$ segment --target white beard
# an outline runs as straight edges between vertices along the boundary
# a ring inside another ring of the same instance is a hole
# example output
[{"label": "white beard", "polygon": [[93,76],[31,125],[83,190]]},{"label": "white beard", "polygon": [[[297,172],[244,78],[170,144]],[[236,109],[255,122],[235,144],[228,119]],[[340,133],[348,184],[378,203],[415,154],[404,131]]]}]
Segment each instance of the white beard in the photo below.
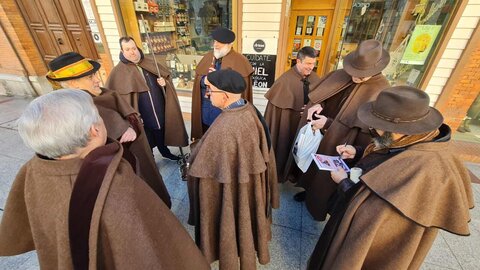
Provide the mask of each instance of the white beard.
[{"label": "white beard", "polygon": [[216,59],[219,59],[223,57],[229,53],[231,48],[229,47],[231,46],[224,46],[222,49],[218,50],[214,49],[213,53]]}]

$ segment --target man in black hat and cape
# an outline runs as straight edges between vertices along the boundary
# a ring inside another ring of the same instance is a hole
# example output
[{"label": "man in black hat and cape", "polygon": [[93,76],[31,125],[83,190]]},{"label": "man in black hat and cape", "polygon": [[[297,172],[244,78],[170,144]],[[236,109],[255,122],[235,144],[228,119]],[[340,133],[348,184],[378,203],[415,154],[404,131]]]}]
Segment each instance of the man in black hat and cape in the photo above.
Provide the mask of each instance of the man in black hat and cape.
[{"label": "man in black hat and cape", "polygon": [[[333,156],[337,155],[335,147],[341,144],[351,144],[365,146],[369,143],[371,138],[367,126],[358,119],[356,113],[361,104],[374,100],[380,91],[390,86],[388,80],[380,73],[388,64],[390,58],[388,52],[383,49],[381,43],[375,40],[367,40],[360,43],[357,49],[346,56],[343,62],[343,69],[334,71],[321,78],[317,84],[311,86],[313,90],[308,95],[309,101],[300,121],[299,127],[303,126],[310,120],[314,129],[320,129],[324,136],[316,153]],[[297,201],[305,200],[307,209],[314,219],[320,221],[325,220],[328,208],[328,201],[337,186],[331,179],[328,171],[320,171],[313,162],[305,173],[301,173],[294,163],[292,154],[290,154],[285,173],[289,179],[306,190],[294,196]]]},{"label": "man in black hat and cape", "polygon": [[242,95],[245,100],[253,103],[252,80],[253,68],[247,59],[241,54],[232,49],[235,38],[235,33],[226,28],[218,28],[211,33],[214,40],[213,45],[214,50],[206,54],[202,59],[197,66],[192,95],[191,135],[191,140],[194,141],[200,139],[209,127],[221,112],[219,108],[215,107],[206,96],[206,91],[205,78],[207,74],[215,70],[232,69],[236,71],[241,75],[245,82],[246,88]]},{"label": "man in black hat and cape", "polygon": [[330,219],[326,225],[310,259],[308,269],[419,269],[438,233],[438,229],[465,236],[469,235],[469,209],[474,206],[471,184],[469,174],[462,162],[452,154],[450,141],[451,129],[443,123],[443,117],[437,110],[429,106],[429,97],[424,91],[408,86],[397,86],[382,91],[375,101],[363,104],[358,111],[358,119],[371,128],[374,135],[373,142],[366,147],[340,145],[336,147],[341,158],[357,160],[363,156],[356,165],[362,171],[349,179],[343,168],[331,173],[332,179],[338,186]]},{"label": "man in black hat and cape", "polygon": [[271,238],[271,209],[279,207],[275,161],[271,146],[268,129],[262,116],[251,103],[240,97],[246,87],[244,78],[236,71],[226,69],[209,73],[205,81],[207,88],[206,93],[213,105],[221,109],[221,113],[192,151],[188,183],[190,206],[189,224],[195,225],[195,240],[209,262],[219,260],[220,269],[256,269],[256,254],[261,265],[270,261],[268,243]]}]

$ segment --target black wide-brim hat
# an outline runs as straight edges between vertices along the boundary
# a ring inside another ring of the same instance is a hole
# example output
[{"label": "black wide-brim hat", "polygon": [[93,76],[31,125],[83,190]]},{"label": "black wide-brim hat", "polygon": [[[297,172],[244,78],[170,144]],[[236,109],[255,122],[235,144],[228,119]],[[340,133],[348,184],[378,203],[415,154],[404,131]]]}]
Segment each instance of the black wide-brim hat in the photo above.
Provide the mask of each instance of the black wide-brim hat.
[{"label": "black wide-brim hat", "polygon": [[413,135],[426,133],[439,128],[443,122],[443,117],[439,111],[434,108],[429,106],[429,97],[425,92],[416,88],[408,86],[395,86],[381,91],[375,101],[369,102],[362,105],[358,110],[357,115],[360,120],[368,126],[379,130],[408,135]]},{"label": "black wide-brim hat", "polygon": [[81,78],[92,74],[98,71],[101,65],[97,62],[92,60],[87,59],[78,53],[74,52],[69,52],[59,56],[51,61],[48,65],[50,70],[46,76],[49,80],[56,81],[64,81]]},{"label": "black wide-brim hat", "polygon": [[371,39],[372,40],[366,40],[360,43],[357,49],[344,57],[343,64],[343,69],[350,75],[354,77],[369,77],[377,74],[381,72],[388,64],[390,60],[390,56],[388,52],[382,48],[382,45],[379,41]]},{"label": "black wide-brim hat", "polygon": [[221,43],[225,44],[229,44],[233,42],[234,42],[235,38],[236,37],[234,32],[228,29],[223,27],[219,27],[214,30],[211,35],[213,39]]}]

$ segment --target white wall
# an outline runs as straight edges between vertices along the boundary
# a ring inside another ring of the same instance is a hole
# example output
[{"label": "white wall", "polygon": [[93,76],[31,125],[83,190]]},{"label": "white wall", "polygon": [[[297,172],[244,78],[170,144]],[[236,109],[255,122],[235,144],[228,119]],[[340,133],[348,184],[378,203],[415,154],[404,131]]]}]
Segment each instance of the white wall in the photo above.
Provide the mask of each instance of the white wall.
[{"label": "white wall", "polygon": [[[276,52],[276,49],[280,31],[280,25],[282,4],[282,0],[243,0],[243,5],[242,10],[243,14],[242,19],[242,39],[261,38],[275,43],[274,51]],[[264,112],[267,101],[264,97],[266,90],[254,89],[254,103],[261,112]],[[251,50],[245,46],[247,42],[242,42],[243,46],[242,53],[251,53]],[[288,29],[284,29],[284,31],[288,31]]]},{"label": "white wall", "polygon": [[111,0],[94,0],[100,17],[101,24],[104,30],[105,35],[107,40],[106,41],[108,45],[113,63],[115,66],[119,62],[119,58],[120,48],[118,42],[120,36],[119,32],[120,22],[116,22]]},{"label": "white wall", "polygon": [[444,52],[425,90],[430,96],[432,106],[435,104],[444,87],[457,64],[468,42],[472,35],[474,30],[477,26],[480,19],[480,0],[470,0],[462,15]]}]

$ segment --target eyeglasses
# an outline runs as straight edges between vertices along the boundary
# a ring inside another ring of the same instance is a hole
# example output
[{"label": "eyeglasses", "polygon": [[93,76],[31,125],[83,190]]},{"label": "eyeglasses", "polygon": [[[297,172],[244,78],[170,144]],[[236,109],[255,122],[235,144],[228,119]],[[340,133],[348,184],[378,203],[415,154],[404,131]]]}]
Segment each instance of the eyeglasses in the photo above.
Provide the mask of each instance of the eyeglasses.
[{"label": "eyeglasses", "polygon": [[373,138],[377,138],[381,136],[376,130],[375,128],[369,127],[369,132],[371,137]]},{"label": "eyeglasses", "polygon": [[223,93],[227,94],[223,91],[218,91],[212,90],[208,85],[206,88],[206,94],[211,95],[213,93]]}]

